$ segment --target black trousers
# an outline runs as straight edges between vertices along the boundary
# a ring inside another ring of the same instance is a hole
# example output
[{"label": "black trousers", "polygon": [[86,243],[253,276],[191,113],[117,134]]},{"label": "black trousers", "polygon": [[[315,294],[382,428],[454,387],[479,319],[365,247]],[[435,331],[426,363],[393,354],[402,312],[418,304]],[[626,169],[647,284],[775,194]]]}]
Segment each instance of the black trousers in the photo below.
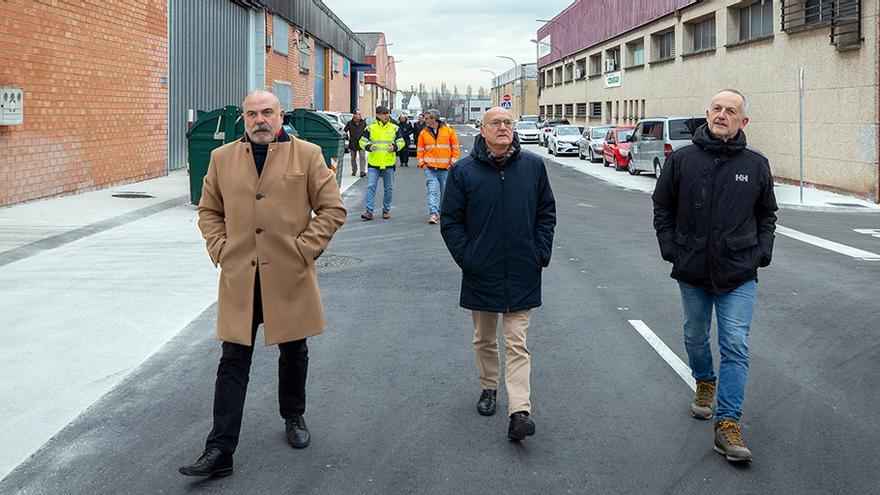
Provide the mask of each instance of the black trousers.
[{"label": "black trousers", "polygon": [[[253,351],[253,347],[223,341],[222,354],[218,368],[215,389],[213,409],[213,428],[206,441],[206,448],[215,447],[228,454],[234,453],[238,442]],[[305,339],[279,344],[280,353],[278,364],[278,398],[281,417],[286,419],[301,415],[305,412],[305,387],[308,365],[308,348]],[[256,331],[263,320],[259,272],[256,273],[251,343],[255,344]]]},{"label": "black trousers", "polygon": [[400,161],[401,166],[408,166],[409,156],[409,152],[408,145],[406,145],[403,149],[398,151],[397,154]]}]

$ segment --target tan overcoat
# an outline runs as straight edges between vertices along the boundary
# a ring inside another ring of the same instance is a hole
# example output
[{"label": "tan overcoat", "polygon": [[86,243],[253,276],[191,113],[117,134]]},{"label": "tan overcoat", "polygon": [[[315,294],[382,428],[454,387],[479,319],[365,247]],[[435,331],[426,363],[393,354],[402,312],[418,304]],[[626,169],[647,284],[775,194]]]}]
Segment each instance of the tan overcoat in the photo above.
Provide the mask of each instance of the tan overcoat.
[{"label": "tan overcoat", "polygon": [[266,346],[297,340],[321,333],[326,328],[314,262],[328,245],[332,237],[345,221],[347,214],[334,176],[324,163],[319,146],[292,137],[290,142],[271,142],[261,175],[257,175],[250,142],[238,140],[213,150],[198,209],[200,229],[212,262],[221,267],[217,316],[217,337],[223,341],[252,346],[251,329],[255,275],[259,266]]}]

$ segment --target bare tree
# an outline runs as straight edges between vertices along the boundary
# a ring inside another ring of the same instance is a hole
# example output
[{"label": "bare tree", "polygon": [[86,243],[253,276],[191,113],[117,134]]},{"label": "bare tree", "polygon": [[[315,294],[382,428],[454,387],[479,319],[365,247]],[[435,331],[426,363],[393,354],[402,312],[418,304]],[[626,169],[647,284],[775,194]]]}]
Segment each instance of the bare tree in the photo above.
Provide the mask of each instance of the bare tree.
[{"label": "bare tree", "polygon": [[482,86],[480,86],[478,90],[478,98],[480,99],[484,99],[487,97],[487,93],[486,89]]}]

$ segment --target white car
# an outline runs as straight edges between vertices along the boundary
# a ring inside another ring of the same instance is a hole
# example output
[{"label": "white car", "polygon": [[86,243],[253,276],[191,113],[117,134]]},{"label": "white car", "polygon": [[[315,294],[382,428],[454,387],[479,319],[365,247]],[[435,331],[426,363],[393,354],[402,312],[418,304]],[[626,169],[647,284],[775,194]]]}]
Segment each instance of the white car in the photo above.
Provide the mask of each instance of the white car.
[{"label": "white car", "polygon": [[556,155],[567,154],[578,154],[578,140],[581,136],[584,130],[584,126],[576,125],[557,125],[547,139],[547,144],[548,154]]},{"label": "white car", "polygon": [[535,122],[517,121],[514,127],[515,132],[518,134],[520,143],[538,143],[541,131]]},{"label": "white car", "polygon": [[351,114],[328,111],[316,111],[320,114],[329,119],[336,129],[344,134],[345,134],[345,152],[348,152],[348,139],[347,134],[343,131],[345,124],[354,116]]}]

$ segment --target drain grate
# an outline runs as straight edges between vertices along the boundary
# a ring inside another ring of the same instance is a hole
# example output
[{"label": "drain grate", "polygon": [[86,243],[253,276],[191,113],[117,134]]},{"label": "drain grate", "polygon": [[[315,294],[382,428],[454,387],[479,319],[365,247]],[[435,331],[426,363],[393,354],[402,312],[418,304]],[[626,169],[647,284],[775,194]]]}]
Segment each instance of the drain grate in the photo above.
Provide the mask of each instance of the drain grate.
[{"label": "drain grate", "polygon": [[350,266],[361,263],[363,260],[359,258],[347,256],[330,255],[319,257],[315,262],[316,266],[323,268],[333,268]]},{"label": "drain grate", "polygon": [[122,192],[115,193],[111,195],[112,197],[128,199],[143,199],[154,198],[154,196],[141,192],[122,191]]}]

